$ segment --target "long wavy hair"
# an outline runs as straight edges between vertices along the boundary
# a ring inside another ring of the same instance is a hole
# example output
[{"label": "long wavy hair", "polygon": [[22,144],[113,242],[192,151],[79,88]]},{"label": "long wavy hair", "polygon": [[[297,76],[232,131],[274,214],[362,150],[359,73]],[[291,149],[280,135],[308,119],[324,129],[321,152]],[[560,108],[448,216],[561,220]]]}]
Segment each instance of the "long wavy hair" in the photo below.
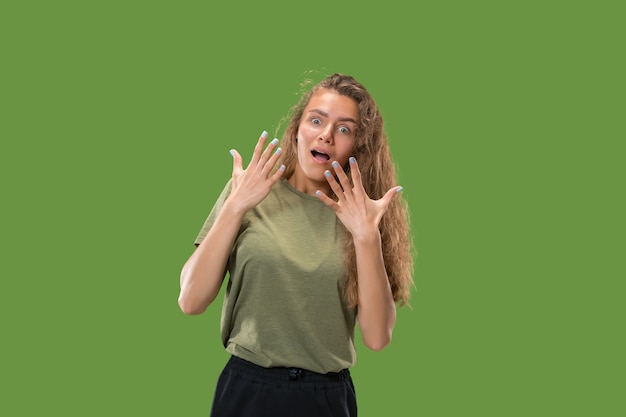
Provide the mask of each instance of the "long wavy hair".
[{"label": "long wavy hair", "polygon": [[[352,76],[337,73],[327,77],[302,94],[301,98],[291,109],[285,119],[289,121],[281,141],[283,152],[281,158],[285,168],[284,178],[292,177],[298,162],[296,138],[304,109],[313,95],[323,89],[331,90],[353,99],[358,105],[358,115],[355,144],[352,155],[357,159],[364,188],[370,198],[379,199],[391,188],[397,185],[396,167],[393,161],[384,127],[383,118],[373,98],[363,85],[356,81]],[[394,300],[402,306],[408,303],[413,282],[413,248],[409,224],[408,207],[402,196],[398,195],[393,199],[381,220],[379,226],[381,236],[383,257]],[[345,285],[343,287],[345,303],[352,309],[358,305],[358,286],[355,247],[350,233],[346,233],[345,247],[347,272]],[[344,168],[350,179],[350,166],[347,162]]]}]

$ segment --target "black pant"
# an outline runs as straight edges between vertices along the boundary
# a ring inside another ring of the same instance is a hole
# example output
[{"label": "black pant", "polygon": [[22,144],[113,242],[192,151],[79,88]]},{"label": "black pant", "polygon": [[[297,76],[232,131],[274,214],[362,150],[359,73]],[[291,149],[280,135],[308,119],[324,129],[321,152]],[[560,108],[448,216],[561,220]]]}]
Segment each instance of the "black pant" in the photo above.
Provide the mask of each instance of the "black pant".
[{"label": "black pant", "polygon": [[346,369],[338,373],[321,374],[297,368],[264,368],[232,355],[219,378],[210,417],[357,417],[357,412],[355,390],[349,371]]}]

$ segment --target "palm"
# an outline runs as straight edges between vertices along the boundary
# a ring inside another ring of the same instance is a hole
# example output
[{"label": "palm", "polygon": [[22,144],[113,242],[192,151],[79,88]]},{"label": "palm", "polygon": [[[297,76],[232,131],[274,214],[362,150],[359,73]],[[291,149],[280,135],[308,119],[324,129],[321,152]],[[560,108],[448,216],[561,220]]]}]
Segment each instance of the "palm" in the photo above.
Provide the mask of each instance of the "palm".
[{"label": "palm", "polygon": [[273,140],[264,151],[263,148],[268,135],[264,132],[259,139],[255,147],[252,159],[246,169],[243,169],[241,155],[235,150],[230,151],[234,159],[233,164],[231,196],[238,203],[243,210],[248,210],[254,207],[262,201],[270,192],[272,187],[280,178],[284,171],[284,165],[274,173],[272,173],[280,154],[280,147],[272,154],[278,143],[277,139]]},{"label": "palm", "polygon": [[374,230],[378,230],[378,226],[394,195],[403,188],[393,186],[381,199],[373,200],[368,196],[362,184],[360,171],[355,160],[351,157],[352,186],[347,176],[339,164],[333,163],[339,182],[335,180],[334,176],[327,172],[326,177],[332,190],[337,197],[336,201],[318,191],[318,196],[334,211],[341,222],[354,237],[358,237]]}]

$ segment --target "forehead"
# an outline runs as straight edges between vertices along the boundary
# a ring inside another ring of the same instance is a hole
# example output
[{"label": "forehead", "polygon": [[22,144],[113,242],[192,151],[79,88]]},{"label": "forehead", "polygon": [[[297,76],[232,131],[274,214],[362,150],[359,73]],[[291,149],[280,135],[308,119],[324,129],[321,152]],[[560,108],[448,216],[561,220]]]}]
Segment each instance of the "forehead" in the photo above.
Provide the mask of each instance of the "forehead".
[{"label": "forehead", "polygon": [[304,110],[304,113],[314,110],[320,111],[328,114],[329,117],[334,118],[349,118],[354,120],[358,120],[358,107],[356,101],[347,96],[341,95],[332,90],[322,89],[311,96],[311,97]]}]

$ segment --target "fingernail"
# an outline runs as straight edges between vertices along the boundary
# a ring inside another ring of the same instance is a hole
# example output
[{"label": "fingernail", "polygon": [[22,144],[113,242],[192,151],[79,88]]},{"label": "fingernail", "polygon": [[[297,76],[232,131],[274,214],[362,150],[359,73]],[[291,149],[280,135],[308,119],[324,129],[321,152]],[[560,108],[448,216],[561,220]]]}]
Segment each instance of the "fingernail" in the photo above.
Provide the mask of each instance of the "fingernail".
[{"label": "fingernail", "polygon": [[285,165],[281,165],[279,169],[280,171],[284,171],[285,169]]},{"label": "fingernail", "polygon": [[261,135],[261,137],[266,138],[268,136],[268,132],[267,131],[263,131]]},{"label": "fingernail", "polygon": [[401,188],[398,188],[396,192],[398,193],[402,191],[403,191],[403,187],[399,187]]},{"label": "fingernail", "polygon": [[329,178],[330,178],[331,174],[330,171],[326,170],[328,171],[325,171],[325,176]]},{"label": "fingernail", "polygon": [[277,145],[279,141],[277,138],[274,138],[271,143],[273,145]]},{"label": "fingernail", "polygon": [[280,148],[277,148],[275,152],[276,154],[280,154],[282,152],[282,148],[278,147]]},{"label": "fingernail", "polygon": [[235,155],[234,149],[233,151],[232,148],[229,152],[231,155],[232,156],[234,157]]},{"label": "fingernail", "polygon": [[339,165],[337,161],[334,161],[332,164],[333,167],[336,168],[339,166]]},{"label": "fingernail", "polygon": [[354,157],[350,157],[349,160],[351,164],[354,164],[356,160],[355,159]]},{"label": "fingernail", "polygon": [[319,198],[322,194],[321,191],[317,190],[316,193],[316,194]]}]

